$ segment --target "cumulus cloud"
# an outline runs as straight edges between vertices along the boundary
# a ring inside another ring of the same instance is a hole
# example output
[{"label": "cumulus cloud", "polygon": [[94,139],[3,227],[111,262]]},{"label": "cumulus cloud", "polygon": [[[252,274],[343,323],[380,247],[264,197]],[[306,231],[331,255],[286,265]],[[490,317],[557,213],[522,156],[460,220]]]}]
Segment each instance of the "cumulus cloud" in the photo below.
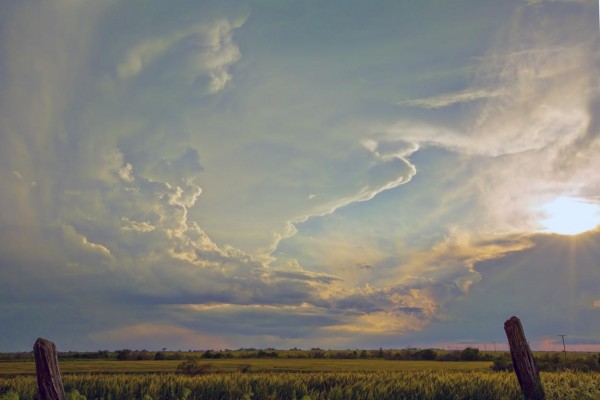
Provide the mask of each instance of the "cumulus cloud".
[{"label": "cumulus cloud", "polygon": [[[192,327],[199,326],[197,321],[201,321],[205,331],[218,332],[228,328],[231,335],[244,334],[250,337],[255,336],[268,335],[277,341],[303,338],[321,341],[333,336],[344,341],[351,342],[354,335],[363,334],[379,336],[392,334],[396,335],[417,330],[426,325],[435,306],[431,304],[427,297],[417,290],[381,289],[366,286],[349,292],[339,291],[326,296],[316,295],[304,302],[297,302],[293,304],[256,304],[217,303],[180,305],[168,307],[170,314],[175,313],[180,324]],[[235,326],[230,326],[229,320],[237,321]],[[261,320],[261,325],[253,324],[257,320]]]},{"label": "cumulus cloud", "polygon": [[409,313],[402,314],[386,312],[374,312],[362,315],[347,321],[349,322],[331,326],[325,328],[326,331],[336,334],[372,334],[379,335],[383,333],[406,334],[407,331],[419,331],[425,324],[423,320]]},{"label": "cumulus cloud", "polygon": [[173,160],[162,160],[153,166],[152,176],[153,176],[166,181],[175,182],[179,180],[182,176],[188,179],[194,177],[204,169],[199,160],[199,153],[197,149],[188,147],[183,154]]},{"label": "cumulus cloud", "polygon": [[[589,32],[596,30],[597,21],[588,16],[577,15],[576,10],[589,9],[590,3],[577,5],[544,4],[544,11],[535,14],[532,10],[517,10],[486,56],[479,58],[480,63],[474,78],[468,88],[457,92],[401,103],[429,108],[439,108],[462,102],[481,100],[465,109],[465,123],[460,130],[444,128],[408,121],[401,121],[389,131],[389,136],[417,143],[434,144],[477,154],[495,157],[510,154],[545,151],[545,163],[556,167],[564,163],[571,164],[562,156],[572,155],[583,149],[571,147],[594,133],[588,131],[594,113],[588,109],[597,96],[597,84],[593,66],[596,62],[594,55],[597,44],[589,38]],[[573,22],[565,25],[564,20]]]},{"label": "cumulus cloud", "polygon": [[472,284],[477,282],[480,278],[474,268],[475,264],[491,259],[501,258],[510,253],[524,250],[532,245],[529,241],[516,237],[511,241],[505,239],[499,240],[475,240],[468,234],[464,232],[450,231],[447,237],[423,253],[414,253],[409,261],[402,267],[404,279],[408,280],[435,281],[441,280],[446,283],[451,283],[460,291],[466,293]]},{"label": "cumulus cloud", "polygon": [[130,220],[128,217],[122,217],[123,225],[120,229],[127,230],[131,230],[139,232],[151,232],[155,230],[155,227],[148,222],[144,221],[139,222]]},{"label": "cumulus cloud", "polygon": [[[418,320],[419,324],[413,325],[411,329],[419,330],[426,326],[432,319],[436,318],[447,302],[468,294],[472,286],[480,283],[481,275],[474,267],[479,263],[503,258],[515,252],[519,252],[532,246],[530,242],[516,237],[511,241],[504,240],[496,241],[475,241],[465,233],[453,232],[447,238],[421,253],[413,253],[407,261],[393,268],[388,267],[383,276],[373,275],[372,279],[382,287],[367,285],[353,295],[340,299],[338,305],[342,305],[346,308],[354,308],[369,315],[381,314],[400,317],[400,321],[391,324],[387,332],[392,331],[391,327],[399,328],[405,322],[400,322],[404,318],[414,322]],[[410,329],[406,325],[403,329]]]},{"label": "cumulus cloud", "polygon": [[[183,305],[170,307],[170,313],[174,313],[180,323],[186,326],[197,328],[204,326],[205,331],[217,334],[227,331],[232,337],[247,336],[244,340],[251,343],[262,336],[267,336],[275,343],[284,343],[288,340],[310,337],[314,338],[319,336],[318,332],[322,326],[336,324],[340,317],[324,308],[308,304],[299,303],[298,305],[256,305],[216,304],[207,306],[197,305]],[[235,326],[231,325],[230,320],[236,320]],[[255,323],[260,320],[260,324]]]},{"label": "cumulus cloud", "polygon": [[[296,230],[295,225],[314,217],[330,214],[348,205],[371,200],[378,194],[409,182],[415,173],[415,168],[408,159],[409,151],[402,156],[386,157],[374,154],[360,144],[360,136],[355,132],[356,140],[340,140],[338,150],[315,149],[315,143],[285,139],[290,142],[273,149],[268,141],[262,145],[237,143],[233,150],[226,149],[227,144],[218,143],[215,147],[225,154],[217,160],[213,158],[215,153],[204,156],[206,165],[212,164],[212,170],[206,169],[203,175],[203,188],[206,194],[204,207],[200,206],[190,211],[192,216],[202,222],[202,226],[215,237],[216,242],[230,244],[267,261],[272,261],[271,254],[281,240],[293,236]],[[227,237],[221,237],[221,232],[228,232]],[[236,184],[226,184],[230,181]]]},{"label": "cumulus cloud", "polygon": [[[597,244],[600,236],[595,231],[577,241],[572,238],[550,235],[533,235],[528,240],[532,245],[524,250],[508,253],[504,258],[481,261],[475,268],[481,276],[481,281],[472,287],[468,297],[452,299],[443,308],[448,319],[442,322],[434,321],[429,331],[422,332],[424,341],[439,335],[436,331],[442,326],[446,327],[446,338],[461,336],[466,324],[472,331],[480,331],[483,337],[502,339],[501,323],[512,315],[518,315],[527,325],[528,335],[539,338],[555,335],[557,331],[566,332],[573,336],[594,336],[598,328],[597,318],[593,315],[598,312],[590,307],[590,301],[596,297],[596,286],[600,278],[596,268],[594,258],[598,255]],[[587,340],[582,338],[581,343],[595,343],[591,338]],[[498,321],[491,325],[489,321]]]},{"label": "cumulus cloud", "polygon": [[[225,20],[219,20],[208,24],[201,24],[177,31],[152,39],[146,39],[129,49],[123,60],[117,65],[117,74],[121,79],[129,80],[158,64],[165,64],[171,68],[176,66],[177,72],[185,83],[192,84],[203,79],[208,81],[207,91],[212,94],[220,92],[231,79],[229,67],[241,58],[240,50],[233,41],[233,31],[242,25],[244,21],[232,22]],[[169,60],[175,56],[177,63],[175,64]]]},{"label": "cumulus cloud", "polygon": [[65,240],[68,244],[68,246],[78,247],[82,250],[88,252],[94,253],[101,256],[107,257],[112,260],[115,260],[108,248],[100,244],[91,242],[84,236],[80,234],[70,225],[62,224],[60,228],[62,231]]},{"label": "cumulus cloud", "polygon": [[[475,266],[526,252],[537,244],[527,238],[527,233],[536,227],[536,216],[531,211],[535,205],[565,192],[583,193],[584,184],[594,186],[594,179],[582,178],[596,161],[586,156],[586,147],[581,145],[582,139],[596,136],[591,131],[594,99],[594,77],[590,55],[594,46],[584,35],[589,29],[572,29],[542,37],[538,34],[555,14],[548,12],[536,19],[517,13],[511,22],[519,35],[498,43],[482,61],[472,87],[458,92],[422,99],[406,105],[421,106],[434,112],[454,104],[469,103],[462,126],[449,127],[406,118],[389,127],[375,126],[361,144],[374,156],[381,159],[409,156],[419,172],[409,185],[414,194],[395,195],[396,201],[407,208],[428,210],[418,217],[402,211],[403,206],[385,209],[379,201],[379,210],[387,210],[383,218],[414,230],[414,234],[389,229],[388,224],[373,218],[373,209],[353,207],[354,215],[338,210],[330,223],[298,225],[298,235],[280,246],[281,254],[287,254],[295,246],[302,249],[302,255],[295,252],[290,255],[305,264],[314,263],[318,254],[329,253],[331,258],[345,259],[333,247],[308,240],[314,229],[327,238],[336,228],[345,231],[347,243],[355,240],[356,248],[369,246],[377,249],[364,262],[377,268],[347,274],[342,263],[316,264],[329,273],[343,271],[347,282],[368,284],[380,295],[371,297],[361,292],[354,302],[368,313],[389,313],[392,307],[387,295],[395,290],[417,289],[427,306],[398,303],[400,314],[420,319],[420,329],[446,314],[446,305],[469,297],[472,290],[481,284],[481,274]],[[371,229],[395,233],[394,240],[410,242],[412,248],[377,242],[370,233]],[[368,222],[375,226],[358,230],[354,221],[361,211],[371,217]],[[450,163],[433,157],[453,153]],[[424,162],[437,167],[437,172],[428,172]],[[448,183],[442,188],[436,180],[443,177]],[[356,297],[350,296],[341,304],[348,304]],[[582,140],[594,147],[594,139]],[[565,44],[578,41],[582,43],[570,47]],[[399,298],[409,301],[405,293]],[[442,200],[436,193],[444,193]]]},{"label": "cumulus cloud", "polygon": [[[596,78],[586,69],[594,63],[594,43],[582,39],[581,24],[548,23],[517,11],[506,36],[486,56],[469,60],[480,63],[469,87],[423,95],[407,81],[426,87],[439,79],[405,65],[402,50],[424,47],[410,40],[381,41],[381,37],[409,37],[415,24],[390,21],[363,32],[343,30],[356,25],[334,7],[323,5],[327,23],[305,16],[292,4],[275,11],[264,4],[250,18],[230,5],[190,2],[185,11],[155,3],[147,5],[147,18],[122,21],[130,6],[126,4],[89,5],[51,2],[34,9],[9,5],[2,43],[3,60],[0,163],[0,248],[3,316],[11,322],[22,304],[28,316],[10,327],[10,338],[51,325],[46,317],[33,329],[25,329],[42,311],[90,321],[64,334],[77,345],[165,347],[169,338],[183,346],[278,345],[296,344],[350,346],[424,332],[447,316],[455,302],[471,298],[489,277],[507,287],[499,270],[480,269],[527,253],[540,244],[515,233],[535,225],[528,206],[563,189],[593,195],[598,187]],[[432,64],[430,57],[414,51],[411,57],[418,69]],[[447,124],[444,117],[457,108],[464,112]],[[442,87],[457,89],[460,77]],[[431,44],[440,38],[426,35]],[[397,98],[409,99],[398,107]]]},{"label": "cumulus cloud", "polygon": [[[597,79],[594,72],[596,42],[589,40],[589,34],[598,22],[590,17],[576,14],[573,10],[587,8],[589,4],[574,5],[545,4],[543,12],[532,14],[533,10],[517,10],[510,22],[510,26],[483,58],[470,88],[451,96],[444,95],[427,100],[433,105],[443,105],[470,98],[484,87],[489,95],[478,97],[480,101],[464,111],[465,117],[462,127],[451,128],[413,120],[400,121],[380,134],[381,141],[408,141],[420,147],[439,146],[480,160],[477,173],[470,179],[471,184],[479,187],[488,204],[488,217],[480,219],[489,231],[525,231],[537,228],[531,209],[560,195],[590,196],[590,188],[599,186],[597,181],[589,172],[598,166],[591,154],[598,146],[595,117],[597,105]],[[574,23],[569,25],[558,21],[564,18]]]}]

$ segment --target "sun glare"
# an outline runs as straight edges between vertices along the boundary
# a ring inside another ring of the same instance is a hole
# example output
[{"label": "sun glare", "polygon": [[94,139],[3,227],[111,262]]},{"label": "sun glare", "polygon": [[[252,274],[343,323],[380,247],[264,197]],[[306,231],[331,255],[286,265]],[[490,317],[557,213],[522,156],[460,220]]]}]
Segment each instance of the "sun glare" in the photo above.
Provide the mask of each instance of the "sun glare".
[{"label": "sun glare", "polygon": [[544,218],[540,222],[544,227],[543,231],[564,235],[576,235],[596,228],[600,223],[600,207],[596,204],[584,201],[585,200],[569,197],[559,197],[551,202],[544,204],[541,208]]}]

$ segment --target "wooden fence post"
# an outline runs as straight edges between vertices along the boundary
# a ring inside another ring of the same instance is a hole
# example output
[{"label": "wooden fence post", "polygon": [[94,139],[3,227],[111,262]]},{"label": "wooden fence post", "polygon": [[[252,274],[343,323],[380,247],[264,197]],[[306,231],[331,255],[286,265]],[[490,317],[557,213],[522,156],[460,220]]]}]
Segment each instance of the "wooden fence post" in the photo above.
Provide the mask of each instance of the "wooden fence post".
[{"label": "wooden fence post", "polygon": [[56,348],[55,344],[48,340],[39,337],[34,344],[34,350],[39,396],[40,400],[66,400],[66,397],[59,369]]},{"label": "wooden fence post", "polygon": [[525,400],[545,400],[545,395],[532,353],[525,337],[524,331],[521,322],[517,317],[513,316],[504,323],[504,329],[508,338],[513,366],[523,393]]}]

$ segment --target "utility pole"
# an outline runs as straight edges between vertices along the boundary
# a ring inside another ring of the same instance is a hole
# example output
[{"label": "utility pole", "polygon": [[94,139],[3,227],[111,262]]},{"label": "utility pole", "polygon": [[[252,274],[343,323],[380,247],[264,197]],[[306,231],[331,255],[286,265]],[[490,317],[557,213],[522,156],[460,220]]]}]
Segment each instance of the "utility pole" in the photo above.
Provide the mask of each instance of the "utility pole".
[{"label": "utility pole", "polygon": [[565,342],[564,336],[565,338],[566,334],[560,334],[556,336],[560,336],[562,338],[563,346],[563,350],[565,361],[567,360],[567,356]]},{"label": "utility pole", "polygon": [[496,342],[493,342],[494,350],[495,353],[496,351]]}]

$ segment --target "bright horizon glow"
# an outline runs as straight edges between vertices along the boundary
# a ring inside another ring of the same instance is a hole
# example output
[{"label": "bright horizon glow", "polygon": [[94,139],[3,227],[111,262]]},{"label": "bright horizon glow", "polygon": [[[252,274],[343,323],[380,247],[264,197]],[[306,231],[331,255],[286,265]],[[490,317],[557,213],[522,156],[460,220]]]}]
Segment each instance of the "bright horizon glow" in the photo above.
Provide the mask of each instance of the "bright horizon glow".
[{"label": "bright horizon glow", "polygon": [[600,224],[600,206],[587,202],[581,199],[571,197],[561,196],[550,202],[543,205],[541,208],[546,218],[540,222],[544,227],[544,231],[564,235],[577,235],[593,229]]}]

